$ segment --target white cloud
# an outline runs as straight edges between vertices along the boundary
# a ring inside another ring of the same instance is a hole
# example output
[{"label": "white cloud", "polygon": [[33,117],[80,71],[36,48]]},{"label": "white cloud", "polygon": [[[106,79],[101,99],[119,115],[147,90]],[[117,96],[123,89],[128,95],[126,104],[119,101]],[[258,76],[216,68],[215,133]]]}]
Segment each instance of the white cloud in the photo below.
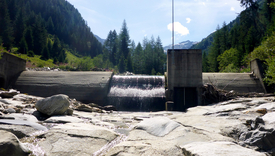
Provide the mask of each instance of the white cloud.
[{"label": "white cloud", "polygon": [[232,6],[230,10],[232,11],[235,11],[235,8],[233,7]]},{"label": "white cloud", "polygon": [[[188,28],[184,27],[181,23],[177,22],[174,22],[174,29],[175,33],[181,35],[182,36],[190,34],[189,33],[189,32]],[[168,24],[167,28],[171,31],[172,31],[172,23]]]},{"label": "white cloud", "polygon": [[186,18],[188,24],[189,22],[190,24],[191,20],[190,18]]}]

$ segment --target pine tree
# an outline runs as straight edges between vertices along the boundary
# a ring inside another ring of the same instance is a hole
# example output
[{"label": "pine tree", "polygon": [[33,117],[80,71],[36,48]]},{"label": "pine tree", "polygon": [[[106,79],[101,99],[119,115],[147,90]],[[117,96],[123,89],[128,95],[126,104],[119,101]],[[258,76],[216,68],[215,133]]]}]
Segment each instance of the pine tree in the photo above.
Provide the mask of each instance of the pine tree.
[{"label": "pine tree", "polygon": [[219,32],[220,28],[218,24],[214,37],[214,40],[211,47],[210,46],[210,51],[208,56],[209,62],[209,71],[214,72],[218,72],[219,70],[219,65],[217,59],[217,58],[221,53],[221,44],[220,37],[221,39],[220,30]]},{"label": "pine tree", "polygon": [[26,27],[25,11],[23,6],[18,12],[16,18],[14,26],[14,35],[15,39],[14,40],[15,44],[18,44],[22,38],[24,35],[25,37]]},{"label": "pine tree", "polygon": [[44,60],[48,60],[50,57],[49,51],[47,47],[45,47],[42,52],[42,54],[41,59]]},{"label": "pine tree", "polygon": [[128,57],[129,50],[128,46],[129,48],[130,39],[127,26],[126,22],[124,19],[120,34],[119,35],[119,55],[123,55],[125,59],[126,58]]},{"label": "pine tree", "polygon": [[47,25],[47,29],[50,34],[54,34],[55,31],[53,30],[55,30],[53,22],[51,16],[48,18]]},{"label": "pine tree", "polygon": [[13,39],[13,30],[10,18],[8,7],[6,1],[7,0],[1,0],[0,3],[0,24],[0,37],[1,37],[5,47],[8,49],[10,49],[12,45]]},{"label": "pine tree", "polygon": [[123,55],[121,55],[118,66],[119,69],[119,73],[124,73],[125,71],[125,59]]},{"label": "pine tree", "polygon": [[127,71],[132,72],[133,72],[133,67],[131,55],[129,52],[127,59]]},{"label": "pine tree", "polygon": [[29,27],[26,29],[25,38],[25,39],[28,45],[28,50],[33,50],[33,33],[31,27]]},{"label": "pine tree", "polygon": [[134,52],[133,57],[133,61],[132,59],[133,65],[133,66],[135,74],[141,74],[142,72],[143,67],[142,67],[144,62],[142,52],[143,51],[142,48],[141,44],[139,42]]},{"label": "pine tree", "polygon": [[27,54],[28,50],[28,46],[24,36],[23,36],[20,41],[19,44],[19,52],[23,54]]},{"label": "pine tree", "polygon": [[208,63],[208,59],[206,53],[207,52],[203,52],[202,61],[202,71],[204,72],[208,72],[208,65],[209,67]]},{"label": "pine tree", "polygon": [[33,49],[35,54],[40,55],[42,54],[42,52],[46,45],[47,41],[47,32],[45,28],[42,24],[42,19],[41,15],[38,15],[35,20],[35,22],[33,26],[33,38],[35,38],[34,43],[34,47]]},{"label": "pine tree", "polygon": [[59,57],[59,55],[62,49],[61,48],[61,44],[59,38],[56,36],[54,36],[54,43],[52,48],[51,57],[53,58],[57,57],[55,58]]}]

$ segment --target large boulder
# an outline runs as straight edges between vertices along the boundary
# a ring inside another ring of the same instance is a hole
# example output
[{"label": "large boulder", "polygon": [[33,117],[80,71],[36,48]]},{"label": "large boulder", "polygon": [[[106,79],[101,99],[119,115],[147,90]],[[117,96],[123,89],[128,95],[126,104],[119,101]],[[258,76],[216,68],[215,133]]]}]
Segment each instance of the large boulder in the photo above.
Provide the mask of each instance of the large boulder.
[{"label": "large boulder", "polygon": [[3,156],[25,156],[29,155],[30,151],[21,144],[21,143],[15,135],[11,133],[6,131],[0,130],[0,155]]},{"label": "large boulder", "polygon": [[251,127],[248,131],[241,134],[239,139],[241,144],[243,144],[251,146],[255,146],[260,150],[268,151],[270,153],[275,154],[275,118],[275,112],[270,112],[261,117],[257,117],[254,121],[252,121],[250,126],[248,127]]},{"label": "large boulder", "polygon": [[49,116],[58,115],[64,115],[67,110],[68,109],[70,105],[69,98],[67,95],[59,94],[60,95],[56,95],[37,101],[37,102],[35,106],[38,111]]}]

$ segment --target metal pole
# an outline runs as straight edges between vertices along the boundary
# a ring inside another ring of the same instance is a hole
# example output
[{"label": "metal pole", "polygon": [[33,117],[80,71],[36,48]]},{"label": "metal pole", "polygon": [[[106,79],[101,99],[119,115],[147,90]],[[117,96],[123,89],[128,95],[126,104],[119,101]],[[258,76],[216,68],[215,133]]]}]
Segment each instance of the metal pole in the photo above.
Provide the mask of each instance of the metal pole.
[{"label": "metal pole", "polygon": [[174,0],[172,0],[172,64],[174,65],[175,64],[174,59]]}]

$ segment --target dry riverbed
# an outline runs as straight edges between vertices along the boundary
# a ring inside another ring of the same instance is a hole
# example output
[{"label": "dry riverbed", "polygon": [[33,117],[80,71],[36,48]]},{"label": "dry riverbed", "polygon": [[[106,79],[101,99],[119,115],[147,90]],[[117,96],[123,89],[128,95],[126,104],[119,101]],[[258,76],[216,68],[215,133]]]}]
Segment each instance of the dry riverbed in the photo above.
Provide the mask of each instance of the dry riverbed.
[{"label": "dry riverbed", "polygon": [[[187,109],[187,112],[169,112],[165,111],[157,112],[120,112],[112,110],[112,108],[105,108],[99,107],[93,104],[85,104],[69,99],[70,105],[67,112],[62,115],[45,115],[37,111],[36,105],[37,101],[45,98],[22,94],[18,94],[12,97],[0,99],[0,136],[6,135],[6,138],[0,138],[0,155],[3,154],[3,147],[10,147],[5,150],[10,153],[17,152],[21,155],[46,155],[50,156],[61,155],[77,155],[81,156],[88,155],[164,155],[192,155],[207,156],[211,155],[246,156],[248,155],[253,156],[275,155],[275,97],[250,98],[239,98],[207,106],[199,106]],[[12,147],[2,144],[8,140],[13,143],[17,150],[10,151]]]}]

